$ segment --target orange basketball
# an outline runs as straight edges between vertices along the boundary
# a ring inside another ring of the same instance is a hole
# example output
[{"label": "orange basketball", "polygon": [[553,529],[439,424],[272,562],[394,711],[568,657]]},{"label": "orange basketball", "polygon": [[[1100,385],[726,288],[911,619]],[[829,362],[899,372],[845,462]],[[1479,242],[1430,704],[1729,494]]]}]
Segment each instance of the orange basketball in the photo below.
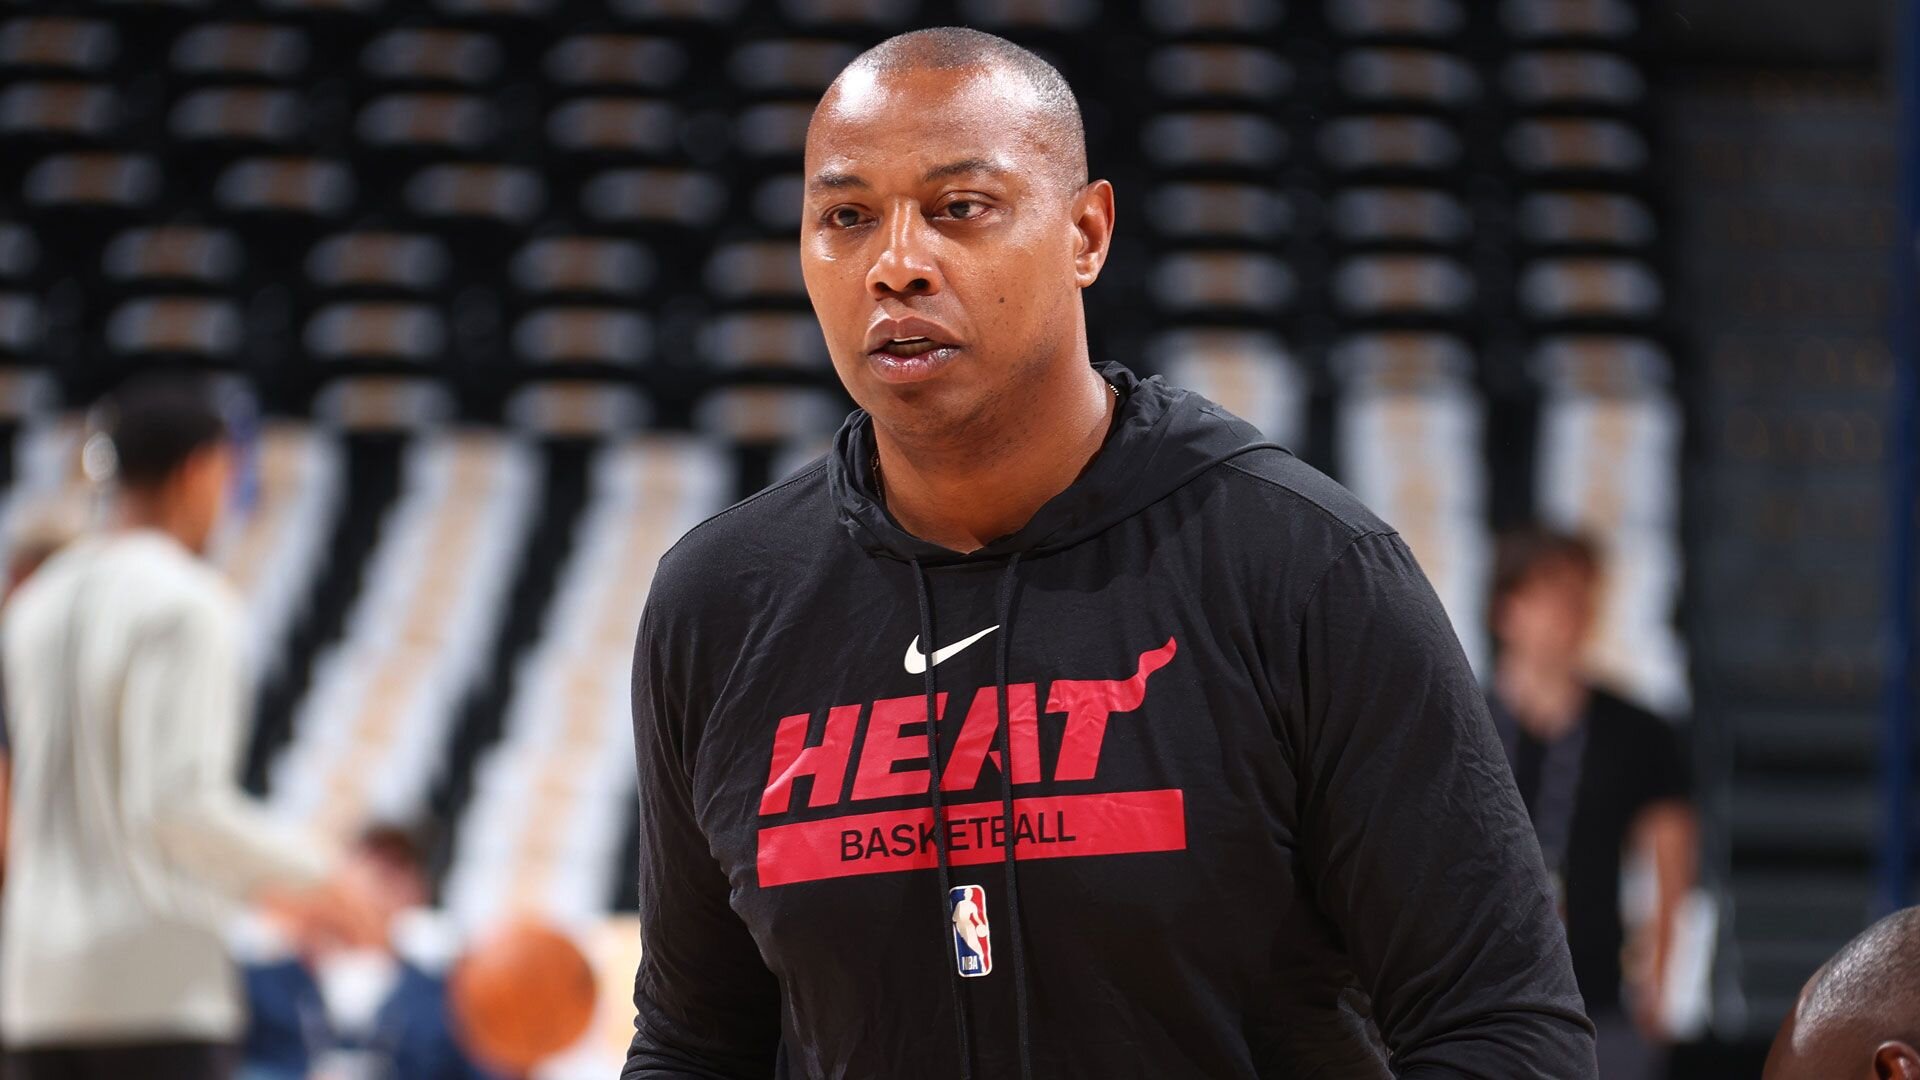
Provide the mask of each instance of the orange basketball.
[{"label": "orange basketball", "polygon": [[596,979],[589,962],[570,937],[536,920],[521,920],[509,924],[477,941],[453,968],[448,987],[450,1010],[464,1046],[477,1058],[506,1072],[523,1074],[551,1055],[572,1045],[585,1033],[593,1017],[597,992]]}]

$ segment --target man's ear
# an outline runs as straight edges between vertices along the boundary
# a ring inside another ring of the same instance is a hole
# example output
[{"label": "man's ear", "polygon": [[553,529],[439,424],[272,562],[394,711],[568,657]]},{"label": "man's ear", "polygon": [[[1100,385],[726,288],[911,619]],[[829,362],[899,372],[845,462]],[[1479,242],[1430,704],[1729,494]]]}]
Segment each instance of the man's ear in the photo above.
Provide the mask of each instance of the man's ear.
[{"label": "man's ear", "polygon": [[1095,180],[1082,187],[1073,200],[1072,208],[1077,239],[1074,264],[1076,282],[1081,289],[1091,286],[1099,275],[1109,251],[1115,223],[1115,205],[1112,185],[1107,180]]},{"label": "man's ear", "polygon": [[1920,1080],[1920,1052],[1904,1042],[1893,1041],[1881,1045],[1876,1051],[1873,1062],[1875,1080]]}]

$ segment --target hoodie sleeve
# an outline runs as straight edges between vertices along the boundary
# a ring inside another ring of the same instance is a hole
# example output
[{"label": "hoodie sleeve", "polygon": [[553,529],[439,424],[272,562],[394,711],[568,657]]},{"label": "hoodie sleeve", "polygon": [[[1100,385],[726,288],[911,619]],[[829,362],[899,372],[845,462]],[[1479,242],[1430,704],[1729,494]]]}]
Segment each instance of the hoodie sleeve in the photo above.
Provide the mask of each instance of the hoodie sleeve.
[{"label": "hoodie sleeve", "polygon": [[676,676],[687,669],[672,653],[687,650],[690,636],[658,629],[658,582],[639,634],[633,676],[633,705],[640,804],[638,911],[643,933],[643,951],[635,982],[636,1029],[621,1080],[764,1080],[772,1074],[779,1035],[778,988],[749,933],[728,904],[729,885],[697,823],[693,808],[691,778],[684,754],[690,701],[687,685]]},{"label": "hoodie sleeve", "polygon": [[1390,1051],[1395,1075],[1406,1080],[1588,1080],[1596,1076],[1592,1031],[1575,984],[1563,929],[1553,906],[1535,839],[1463,650],[1433,589],[1398,534],[1374,532],[1352,539],[1310,592],[1299,627],[1299,681],[1294,702],[1302,764],[1301,841],[1318,906],[1337,928]]}]

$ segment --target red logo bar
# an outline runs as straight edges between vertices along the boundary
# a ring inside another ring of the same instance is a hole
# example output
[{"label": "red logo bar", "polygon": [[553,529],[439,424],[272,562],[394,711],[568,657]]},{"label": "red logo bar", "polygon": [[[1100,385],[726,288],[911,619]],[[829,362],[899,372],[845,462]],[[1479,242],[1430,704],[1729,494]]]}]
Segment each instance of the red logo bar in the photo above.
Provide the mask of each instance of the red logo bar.
[{"label": "red logo bar", "polygon": [[[771,827],[759,831],[757,867],[761,888],[825,879],[925,869],[936,867],[935,830],[930,807],[854,815]],[[1185,850],[1186,844],[1183,792],[1174,788],[1161,790],[1020,798],[1015,801],[1014,846],[1016,857],[1025,860]],[[992,863],[1003,859],[1007,828],[999,801],[945,806],[946,840],[952,866]]]}]

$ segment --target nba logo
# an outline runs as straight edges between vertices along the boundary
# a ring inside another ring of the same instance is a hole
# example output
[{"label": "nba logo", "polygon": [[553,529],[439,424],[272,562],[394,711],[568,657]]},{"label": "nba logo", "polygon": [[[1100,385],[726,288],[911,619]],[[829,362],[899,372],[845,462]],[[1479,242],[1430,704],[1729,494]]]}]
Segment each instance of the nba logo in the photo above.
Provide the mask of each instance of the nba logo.
[{"label": "nba logo", "polygon": [[964,977],[978,977],[988,975],[992,969],[987,903],[984,889],[978,885],[953,886],[949,891],[949,904],[958,973]]}]

